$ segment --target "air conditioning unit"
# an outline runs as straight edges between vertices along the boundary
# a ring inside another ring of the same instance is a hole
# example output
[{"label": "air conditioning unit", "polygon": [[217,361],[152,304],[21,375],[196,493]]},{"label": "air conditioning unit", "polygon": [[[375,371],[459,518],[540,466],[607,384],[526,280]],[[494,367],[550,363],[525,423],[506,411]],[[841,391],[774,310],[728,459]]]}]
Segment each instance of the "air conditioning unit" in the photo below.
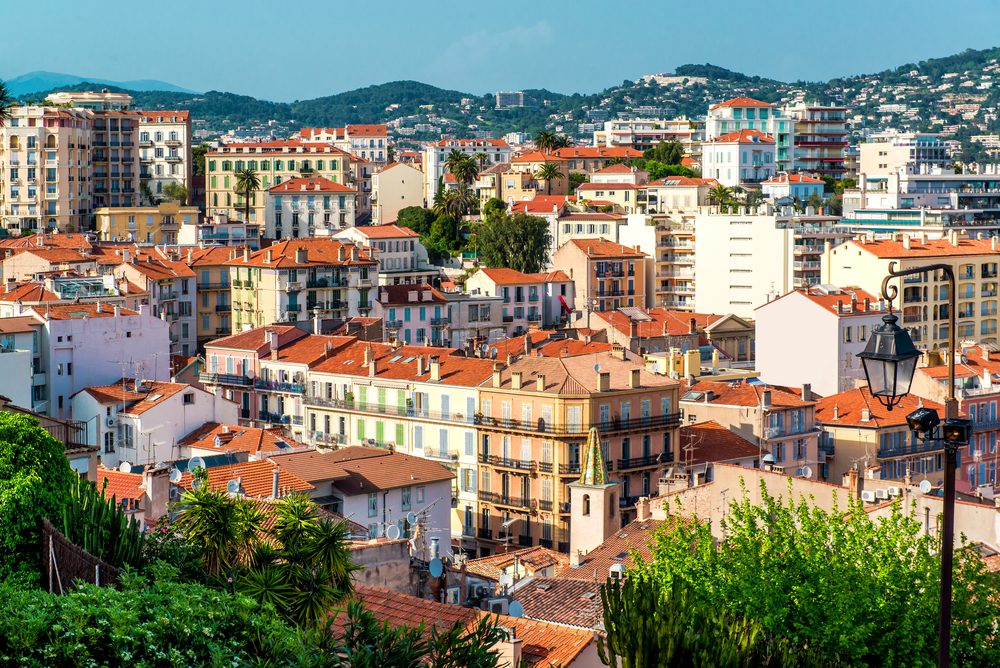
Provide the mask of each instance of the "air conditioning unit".
[{"label": "air conditioning unit", "polygon": [[475,588],[475,598],[484,598],[488,596],[494,592],[491,587],[484,585],[477,585]]},{"label": "air conditioning unit", "polygon": [[866,490],[861,492],[861,498],[863,502],[868,502],[870,503],[875,502],[876,498],[874,491]]},{"label": "air conditioning unit", "polygon": [[372,447],[376,446],[377,442],[374,438],[370,438],[368,439],[367,440],[367,444]]},{"label": "air conditioning unit", "polygon": [[875,491],[876,498],[884,500],[888,499],[889,495],[887,489],[881,488]]},{"label": "air conditioning unit", "polygon": [[446,601],[448,604],[457,605],[460,603],[460,594],[461,590],[460,587],[449,587],[447,590]]},{"label": "air conditioning unit", "polygon": [[116,418],[112,416],[108,416],[105,423],[107,428],[111,428],[115,426],[116,426],[117,422]]},{"label": "air conditioning unit", "polygon": [[487,611],[491,613],[507,615],[509,608],[509,601],[505,598],[498,598],[496,599],[489,599],[487,603]]},{"label": "air conditioning unit", "polygon": [[887,491],[890,496],[896,497],[902,495],[902,488],[898,486],[890,486]]},{"label": "air conditioning unit", "polygon": [[172,484],[169,489],[168,497],[170,502],[175,502],[179,500],[181,495],[180,492],[180,488]]}]

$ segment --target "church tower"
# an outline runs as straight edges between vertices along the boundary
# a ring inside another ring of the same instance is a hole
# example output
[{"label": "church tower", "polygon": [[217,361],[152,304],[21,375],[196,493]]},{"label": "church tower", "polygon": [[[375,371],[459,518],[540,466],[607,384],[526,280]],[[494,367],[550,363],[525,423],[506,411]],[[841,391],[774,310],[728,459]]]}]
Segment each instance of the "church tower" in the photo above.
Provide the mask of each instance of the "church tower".
[{"label": "church tower", "polygon": [[606,465],[597,428],[591,427],[584,453],[580,479],[576,482],[569,484],[571,509],[570,530],[570,553],[572,562],[581,554],[585,554],[603,543],[605,539],[620,528],[620,515],[618,506],[619,492],[619,483],[609,481]]}]

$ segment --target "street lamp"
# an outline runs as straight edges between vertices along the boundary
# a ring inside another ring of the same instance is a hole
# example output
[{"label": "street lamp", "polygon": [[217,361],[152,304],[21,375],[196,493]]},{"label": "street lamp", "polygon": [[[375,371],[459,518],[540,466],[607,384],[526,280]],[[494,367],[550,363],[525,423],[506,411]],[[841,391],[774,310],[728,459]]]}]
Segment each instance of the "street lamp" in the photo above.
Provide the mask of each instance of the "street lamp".
[{"label": "street lamp", "polygon": [[944,451],[944,474],[941,567],[938,631],[938,668],[949,668],[953,567],[956,456],[959,448],[968,443],[971,432],[971,421],[959,418],[955,389],[955,351],[956,345],[955,316],[955,279],[952,266],[944,264],[933,264],[895,271],[895,263],[889,263],[889,272],[882,282],[882,295],[889,303],[889,313],[883,317],[883,324],[873,331],[864,351],[857,355],[862,361],[870,392],[890,411],[908,394],[919,354],[908,332],[896,325],[897,317],[891,313],[892,302],[898,294],[897,286],[890,284],[892,278],[939,271],[948,285],[948,392],[945,404],[945,419],[942,426],[936,411],[924,408],[918,409],[907,416],[907,424],[925,442],[939,444]]}]

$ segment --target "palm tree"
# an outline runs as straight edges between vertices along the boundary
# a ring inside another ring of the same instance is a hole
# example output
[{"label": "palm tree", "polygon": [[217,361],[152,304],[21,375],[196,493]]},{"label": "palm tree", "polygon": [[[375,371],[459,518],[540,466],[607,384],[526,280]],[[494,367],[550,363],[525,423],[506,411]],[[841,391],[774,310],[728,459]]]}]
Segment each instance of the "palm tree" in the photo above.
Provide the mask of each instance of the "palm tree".
[{"label": "palm tree", "polygon": [[484,153],[478,153],[474,158],[478,163],[480,172],[484,171],[489,162],[489,157]]},{"label": "palm tree", "polygon": [[243,195],[244,199],[245,222],[250,222],[250,216],[251,200],[255,192],[261,188],[261,180],[256,170],[250,168],[246,168],[236,172],[236,192]]},{"label": "palm tree", "polygon": [[478,176],[479,169],[475,160],[465,155],[462,160],[450,168],[451,172],[460,183],[469,184],[473,183]]},{"label": "palm tree", "polygon": [[546,153],[556,148],[557,135],[553,131],[543,130],[536,135],[534,139],[534,143],[537,149]]},{"label": "palm tree", "polygon": [[453,149],[448,155],[444,163],[446,168],[451,172],[454,173],[454,167],[468,158],[466,154],[457,149]]},{"label": "palm tree", "polygon": [[753,208],[758,206],[764,200],[764,196],[762,191],[754,189],[747,192],[746,198],[746,202],[747,206]]},{"label": "palm tree", "polygon": [[9,90],[5,82],[0,79],[0,127],[4,126],[12,117],[12,111],[15,104],[13,97],[10,95]]},{"label": "palm tree", "polygon": [[220,571],[229,571],[245,563],[251,541],[263,528],[263,514],[258,507],[245,498],[231,498],[224,491],[210,489],[205,480],[199,489],[186,492],[181,500],[175,526],[201,555],[205,571],[212,576],[219,575]]},{"label": "palm tree", "polygon": [[557,150],[561,148],[566,148],[570,146],[571,142],[568,136],[564,134],[557,134],[554,139],[553,146],[553,150]]},{"label": "palm tree", "polygon": [[719,183],[708,192],[709,201],[724,207],[729,204],[732,198],[732,191],[727,187]]},{"label": "palm tree", "polygon": [[435,212],[439,214],[447,214],[459,219],[470,212],[475,206],[477,202],[477,197],[474,191],[462,182],[458,187],[448,191],[440,207],[436,207]]},{"label": "palm tree", "polygon": [[551,189],[552,181],[556,179],[564,178],[565,174],[560,170],[558,164],[550,162],[544,162],[539,167],[535,175],[537,179],[545,181],[546,185],[547,194],[551,196]]}]

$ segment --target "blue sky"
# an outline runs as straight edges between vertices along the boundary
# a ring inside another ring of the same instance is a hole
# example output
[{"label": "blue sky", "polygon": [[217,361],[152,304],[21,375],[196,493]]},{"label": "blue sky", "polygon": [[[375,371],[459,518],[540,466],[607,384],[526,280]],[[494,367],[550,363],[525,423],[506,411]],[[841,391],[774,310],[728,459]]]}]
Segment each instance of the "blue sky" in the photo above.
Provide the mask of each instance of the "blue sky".
[{"label": "blue sky", "polygon": [[837,2],[659,1],[602,0],[503,2],[424,0],[278,0],[143,0],[139,2],[60,0],[0,1],[0,25],[4,26],[0,55],[0,77],[9,78],[37,69],[117,80],[157,78],[196,90],[225,90],[275,100],[306,99],[387,81],[409,79],[474,93],[543,87],[560,92],[592,92],[649,73],[668,71],[679,64],[708,62],[743,72],[786,80],[817,79],[874,71],[963,50],[1000,45],[1000,3],[995,0],[957,0],[944,4],[927,0],[841,0]]}]

